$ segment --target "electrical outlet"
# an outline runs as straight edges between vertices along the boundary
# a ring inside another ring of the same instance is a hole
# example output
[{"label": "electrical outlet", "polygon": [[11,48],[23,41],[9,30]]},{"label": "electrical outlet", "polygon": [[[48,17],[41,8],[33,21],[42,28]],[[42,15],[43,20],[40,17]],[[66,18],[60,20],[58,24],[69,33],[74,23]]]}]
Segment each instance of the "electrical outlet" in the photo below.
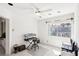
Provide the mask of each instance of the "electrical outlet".
[{"label": "electrical outlet", "polygon": [[11,30],[14,31],[14,29]]}]

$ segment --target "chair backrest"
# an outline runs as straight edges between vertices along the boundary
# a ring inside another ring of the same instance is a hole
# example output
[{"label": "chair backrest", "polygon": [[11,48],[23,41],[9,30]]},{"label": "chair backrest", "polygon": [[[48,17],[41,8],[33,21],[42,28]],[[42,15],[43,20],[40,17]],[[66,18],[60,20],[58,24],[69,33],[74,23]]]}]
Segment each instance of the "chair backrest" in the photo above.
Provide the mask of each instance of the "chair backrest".
[{"label": "chair backrest", "polygon": [[72,45],[72,51],[76,50],[75,49],[75,42],[73,42]]},{"label": "chair backrest", "polygon": [[34,33],[28,33],[23,36],[26,38],[26,39],[34,37],[36,37],[36,34]]},{"label": "chair backrest", "polygon": [[36,43],[40,43],[40,41],[37,37],[33,37],[33,42]]},{"label": "chair backrest", "polygon": [[71,38],[70,40],[71,46],[73,44],[73,40]]}]

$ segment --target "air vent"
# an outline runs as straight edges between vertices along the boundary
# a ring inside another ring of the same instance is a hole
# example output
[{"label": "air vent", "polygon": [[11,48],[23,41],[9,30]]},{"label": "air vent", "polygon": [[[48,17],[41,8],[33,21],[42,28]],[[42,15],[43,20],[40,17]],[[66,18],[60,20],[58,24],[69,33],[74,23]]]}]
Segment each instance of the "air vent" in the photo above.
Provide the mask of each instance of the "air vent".
[{"label": "air vent", "polygon": [[12,3],[8,3],[8,5],[13,6],[13,4]]}]

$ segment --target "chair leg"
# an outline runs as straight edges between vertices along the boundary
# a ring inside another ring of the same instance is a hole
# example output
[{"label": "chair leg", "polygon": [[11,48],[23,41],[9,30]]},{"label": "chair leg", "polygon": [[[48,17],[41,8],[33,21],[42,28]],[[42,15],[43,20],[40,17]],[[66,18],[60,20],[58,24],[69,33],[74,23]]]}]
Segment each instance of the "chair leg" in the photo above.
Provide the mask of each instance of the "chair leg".
[{"label": "chair leg", "polygon": [[34,51],[36,51],[36,47],[34,47]]},{"label": "chair leg", "polygon": [[35,52],[37,47],[39,50],[39,46],[36,44],[33,44],[31,47],[32,50],[33,48]]},{"label": "chair leg", "polygon": [[33,49],[33,45],[32,44],[31,49]]},{"label": "chair leg", "polygon": [[32,41],[27,48],[25,49],[29,49],[29,48],[32,43]]},{"label": "chair leg", "polygon": [[37,46],[39,50],[39,46],[37,44]]}]

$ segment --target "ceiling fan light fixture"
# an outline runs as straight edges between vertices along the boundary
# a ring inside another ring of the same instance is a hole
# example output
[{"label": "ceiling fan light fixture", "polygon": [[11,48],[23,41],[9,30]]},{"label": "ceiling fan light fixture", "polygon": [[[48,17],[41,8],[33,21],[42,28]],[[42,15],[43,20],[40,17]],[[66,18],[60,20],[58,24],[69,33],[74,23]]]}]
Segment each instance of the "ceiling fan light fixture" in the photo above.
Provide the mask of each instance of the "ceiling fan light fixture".
[{"label": "ceiling fan light fixture", "polygon": [[52,15],[52,13],[48,13],[48,15]]},{"label": "ceiling fan light fixture", "polygon": [[61,11],[57,11],[57,13],[61,13]]}]

